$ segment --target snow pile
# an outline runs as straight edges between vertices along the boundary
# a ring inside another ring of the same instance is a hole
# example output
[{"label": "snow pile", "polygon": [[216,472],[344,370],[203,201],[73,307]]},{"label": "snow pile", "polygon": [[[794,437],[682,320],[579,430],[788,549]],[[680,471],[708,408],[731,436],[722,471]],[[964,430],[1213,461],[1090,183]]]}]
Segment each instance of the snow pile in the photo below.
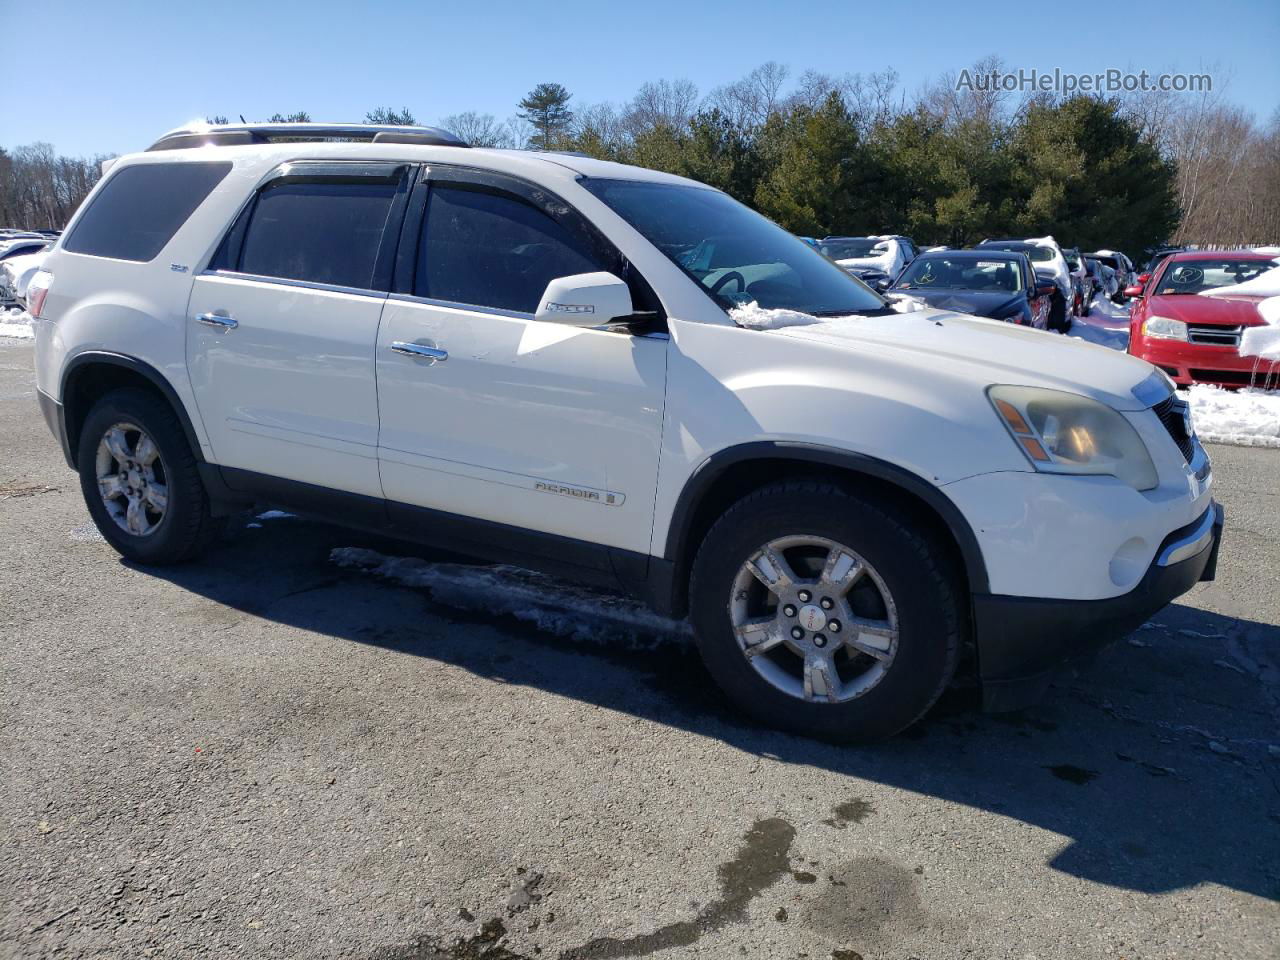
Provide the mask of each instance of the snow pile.
[{"label": "snow pile", "polygon": [[927,307],[927,302],[907,294],[894,293],[886,295],[892,309],[899,313],[908,313],[920,311]]},{"label": "snow pile", "polygon": [[1198,384],[1190,387],[1185,395],[1191,404],[1196,431],[1202,440],[1249,446],[1280,447],[1280,393],[1256,389],[1226,390],[1212,385]]},{"label": "snow pile", "polygon": [[740,326],[750,329],[761,330],[777,329],[792,326],[815,324],[822,322],[820,318],[798,311],[763,308],[755,300],[747,304],[735,307],[729,311],[730,318]]},{"label": "snow pile", "polygon": [[624,644],[634,649],[650,649],[664,642],[689,636],[689,624],[664,618],[635,601],[563,582],[539,573],[508,565],[483,566],[430,562],[417,558],[388,556],[369,549],[348,547],[331,550],[330,560],[341,568],[361,570],[406,586],[428,589],[434,601],[466,610],[508,616],[533,624],[540,630],[579,642]]},{"label": "snow pile", "polygon": [[1280,296],[1270,296],[1258,304],[1258,312],[1266,322],[1268,326],[1248,327],[1243,330],[1238,352],[1244,357],[1256,357],[1263,361],[1280,362]]},{"label": "snow pile", "polygon": [[1273,297],[1280,295],[1280,266],[1268,270],[1250,280],[1228,286],[1212,288],[1200,291],[1199,295],[1213,297],[1250,296]]},{"label": "snow pile", "polygon": [[11,309],[0,313],[0,338],[30,339],[34,337],[34,333],[32,325],[32,319],[26,311],[19,309]]},{"label": "snow pile", "polygon": [[1068,336],[1121,351],[1127,350],[1129,338],[1128,308],[1114,304],[1102,294],[1098,294],[1091,304],[1087,317],[1074,317]]}]

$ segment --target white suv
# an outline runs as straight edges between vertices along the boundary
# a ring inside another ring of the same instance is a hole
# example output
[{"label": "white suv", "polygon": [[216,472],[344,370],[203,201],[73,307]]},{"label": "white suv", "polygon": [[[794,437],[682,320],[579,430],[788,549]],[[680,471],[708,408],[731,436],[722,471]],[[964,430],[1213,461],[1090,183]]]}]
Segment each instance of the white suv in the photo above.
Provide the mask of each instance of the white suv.
[{"label": "white suv", "polygon": [[674,176],[575,156],[467,148],[445,133],[425,129],[292,126],[179,131],[114,165],[76,216],[31,287],[40,403],[105,539],[129,559],[158,565],[191,558],[212,541],[218,518],[258,502],[617,588],[692,621],[707,668],[735,701],[767,724],[843,741],[885,737],[918,719],[963,665],[981,680],[989,708],[1025,705],[1066,655],[1127,631],[1213,572],[1222,517],[1211,496],[1210,465],[1168,380],[1140,359],[1073,340],[929,308],[903,314],[806,244],[718,191]]}]

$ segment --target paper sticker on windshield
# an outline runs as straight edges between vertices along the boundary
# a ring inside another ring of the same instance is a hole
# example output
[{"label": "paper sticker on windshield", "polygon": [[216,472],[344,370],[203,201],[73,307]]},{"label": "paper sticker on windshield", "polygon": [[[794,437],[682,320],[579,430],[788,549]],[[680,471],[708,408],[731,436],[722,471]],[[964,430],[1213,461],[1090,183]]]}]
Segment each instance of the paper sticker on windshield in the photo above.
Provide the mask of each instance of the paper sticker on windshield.
[{"label": "paper sticker on windshield", "polygon": [[1009,261],[980,261],[976,264],[978,268],[993,268],[997,269],[1006,265]]}]

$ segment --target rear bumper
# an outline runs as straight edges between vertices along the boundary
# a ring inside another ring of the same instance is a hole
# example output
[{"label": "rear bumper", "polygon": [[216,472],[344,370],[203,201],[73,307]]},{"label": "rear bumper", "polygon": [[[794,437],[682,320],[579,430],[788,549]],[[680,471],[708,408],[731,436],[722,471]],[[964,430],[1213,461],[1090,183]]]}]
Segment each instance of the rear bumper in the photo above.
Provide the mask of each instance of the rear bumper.
[{"label": "rear bumper", "polygon": [[37,389],[37,396],[42,415],[51,432],[58,441],[67,463],[70,468],[75,469],[74,457],[70,447],[66,426],[64,409],[62,405],[42,391]]},{"label": "rear bumper", "polygon": [[1214,579],[1223,526],[1223,510],[1214,502],[1198,520],[1168,535],[1141,582],[1127,594],[1105,600],[1063,600],[976,594],[972,599],[984,709],[995,711],[1019,709],[1037,701],[1060,667],[1075,656],[1091,652],[1131,632],[1198,582]]}]

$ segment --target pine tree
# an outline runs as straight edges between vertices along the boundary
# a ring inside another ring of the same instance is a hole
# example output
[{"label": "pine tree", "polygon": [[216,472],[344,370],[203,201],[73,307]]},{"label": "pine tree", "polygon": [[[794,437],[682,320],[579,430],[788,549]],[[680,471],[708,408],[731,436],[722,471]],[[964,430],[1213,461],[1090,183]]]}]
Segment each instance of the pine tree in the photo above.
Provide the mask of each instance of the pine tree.
[{"label": "pine tree", "polygon": [[566,139],[567,130],[574,115],[567,105],[572,95],[559,83],[539,83],[519,104],[519,116],[534,126],[535,132],[530,145],[535,149],[550,150],[559,148]]}]

